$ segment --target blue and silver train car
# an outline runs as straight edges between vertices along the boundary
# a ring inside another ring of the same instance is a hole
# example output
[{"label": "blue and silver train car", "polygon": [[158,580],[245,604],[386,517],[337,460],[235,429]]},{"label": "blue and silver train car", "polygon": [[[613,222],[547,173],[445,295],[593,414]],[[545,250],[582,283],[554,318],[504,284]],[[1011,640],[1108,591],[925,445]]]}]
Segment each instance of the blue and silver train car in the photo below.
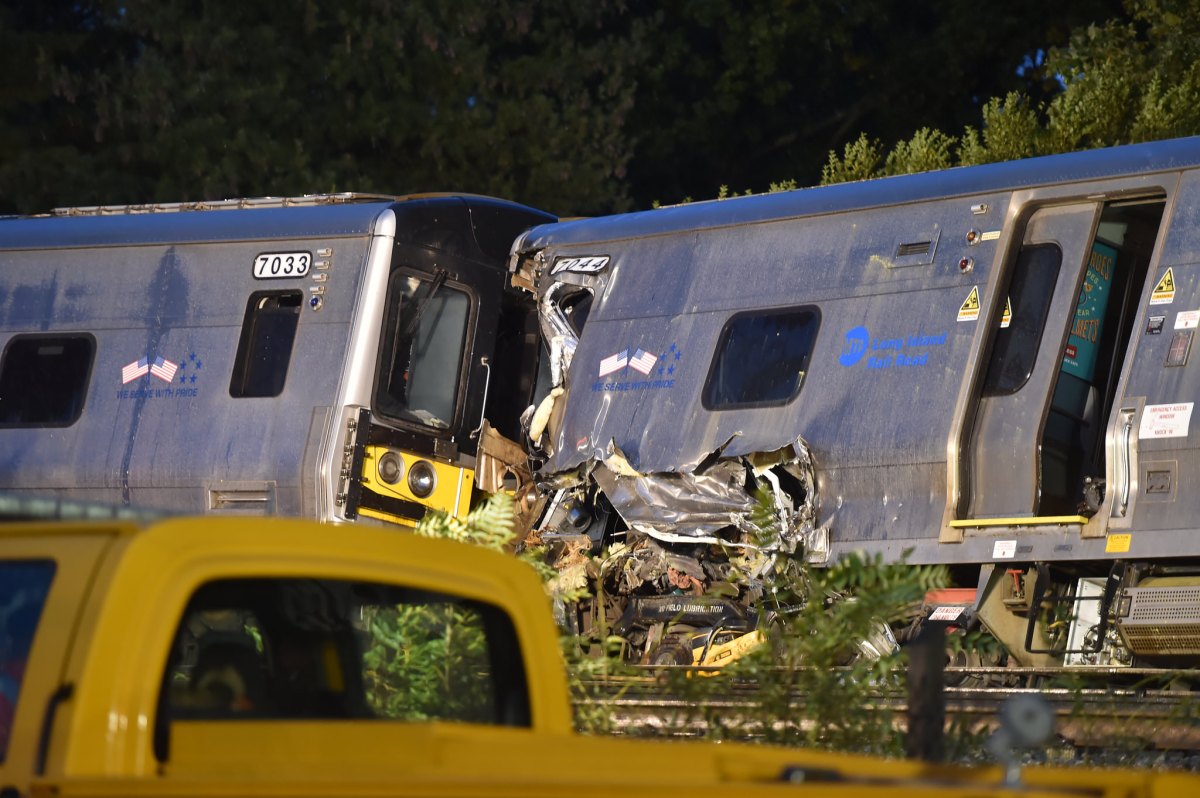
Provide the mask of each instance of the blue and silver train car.
[{"label": "blue and silver train car", "polygon": [[[1200,415],[1200,352],[1192,354],[1200,321],[1200,139],[1184,139],[701,203],[536,227],[516,241],[513,269],[538,292],[545,338],[553,344],[559,396],[546,407],[540,478],[553,494],[542,536],[623,537],[622,561],[601,574],[611,595],[627,595],[655,619],[678,617],[680,594],[695,598],[693,615],[728,618],[730,607],[701,600],[726,577],[728,553],[788,549],[823,563],[852,551],[949,566],[959,589],[934,600],[928,612],[949,622],[975,614],[1022,665],[1117,665],[1200,656]],[[765,545],[748,523],[763,491],[775,504],[779,535]],[[654,623],[641,624],[639,643],[654,644]],[[625,630],[640,611],[623,608]]]},{"label": "blue and silver train car", "polygon": [[[536,308],[527,293],[510,290],[506,265],[510,244],[522,230],[555,217],[512,203],[477,196],[437,195],[394,197],[335,195],[182,204],[64,209],[42,216],[0,218],[0,483],[10,515],[94,512],[99,505],[174,513],[239,512],[300,515],[332,521],[361,520],[412,525],[431,506],[461,515],[468,508],[487,449],[520,435],[518,418],[531,400],[537,360]],[[488,472],[505,473],[494,461]]]}]

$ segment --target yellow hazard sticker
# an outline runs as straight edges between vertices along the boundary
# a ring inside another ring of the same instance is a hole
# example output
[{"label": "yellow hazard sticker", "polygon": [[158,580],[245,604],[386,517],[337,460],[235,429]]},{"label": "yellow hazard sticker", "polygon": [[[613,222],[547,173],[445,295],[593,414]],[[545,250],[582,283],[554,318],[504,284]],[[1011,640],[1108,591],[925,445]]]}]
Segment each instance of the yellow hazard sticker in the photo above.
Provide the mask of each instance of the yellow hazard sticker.
[{"label": "yellow hazard sticker", "polygon": [[972,288],[968,296],[960,307],[957,318],[958,322],[969,321],[974,321],[978,318],[980,307],[979,291],[977,286]]},{"label": "yellow hazard sticker", "polygon": [[1175,283],[1173,275],[1173,267],[1168,267],[1165,273],[1153,290],[1150,302],[1151,305],[1165,304],[1169,304],[1173,302],[1175,295]]},{"label": "yellow hazard sticker", "polygon": [[1010,326],[1012,318],[1011,298],[1006,297],[1005,307],[1002,316],[1000,326],[1002,329]]},{"label": "yellow hazard sticker", "polygon": [[1127,553],[1130,549],[1132,535],[1128,533],[1120,534],[1108,534],[1105,549],[1106,553]]}]

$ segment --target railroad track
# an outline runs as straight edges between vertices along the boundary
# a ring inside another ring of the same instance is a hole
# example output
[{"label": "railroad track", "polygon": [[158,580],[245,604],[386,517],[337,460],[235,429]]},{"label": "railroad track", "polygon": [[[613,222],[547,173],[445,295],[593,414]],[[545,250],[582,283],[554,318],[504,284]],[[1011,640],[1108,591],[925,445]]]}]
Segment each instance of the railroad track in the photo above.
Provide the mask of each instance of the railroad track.
[{"label": "railroad track", "polygon": [[[959,683],[942,691],[947,727],[986,736],[998,726],[1001,707],[1012,697],[1034,695],[1043,699],[1054,713],[1057,738],[1078,749],[1105,749],[1116,745],[1125,750],[1140,748],[1164,751],[1200,751],[1200,671],[1112,668],[1079,669],[1013,668],[946,668],[947,681]],[[710,681],[699,689],[674,690],[670,685],[678,679],[664,677],[663,669],[643,675],[583,681],[577,699],[581,706],[608,713],[614,733],[644,736],[705,736],[713,723],[720,723],[724,737],[752,739],[763,736],[762,718],[769,717],[774,725],[811,723],[805,712],[806,694],[793,691],[784,707],[774,706],[764,713],[759,689],[753,682]],[[890,712],[902,728],[909,711],[909,697],[902,691],[872,691],[865,706],[846,708],[852,712]]]}]

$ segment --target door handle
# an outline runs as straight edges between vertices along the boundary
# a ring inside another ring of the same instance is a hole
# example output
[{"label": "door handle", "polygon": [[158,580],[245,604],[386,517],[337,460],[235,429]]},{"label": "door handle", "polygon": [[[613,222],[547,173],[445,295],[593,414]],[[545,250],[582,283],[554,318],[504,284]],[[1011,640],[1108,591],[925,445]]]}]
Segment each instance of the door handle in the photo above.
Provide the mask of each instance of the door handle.
[{"label": "door handle", "polygon": [[1121,422],[1121,429],[1117,462],[1118,501],[1114,507],[1115,515],[1122,517],[1126,515],[1131,498],[1132,480],[1132,431],[1136,409],[1123,408],[1120,412]]}]

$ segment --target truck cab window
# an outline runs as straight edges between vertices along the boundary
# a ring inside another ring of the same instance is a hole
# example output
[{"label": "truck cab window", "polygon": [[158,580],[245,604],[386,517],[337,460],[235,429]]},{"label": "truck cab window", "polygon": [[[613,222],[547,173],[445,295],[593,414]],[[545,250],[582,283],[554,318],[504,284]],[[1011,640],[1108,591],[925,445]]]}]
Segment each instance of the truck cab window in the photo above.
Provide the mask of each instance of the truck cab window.
[{"label": "truck cab window", "polygon": [[299,319],[303,295],[299,290],[253,292],[248,302],[231,379],[229,392],[232,397],[276,397],[283,391]]},{"label": "truck cab window", "polygon": [[419,423],[439,429],[448,429],[455,420],[459,383],[471,305],[470,297],[463,291],[445,284],[444,271],[431,280],[401,271],[393,275],[389,286],[375,399],[375,410],[382,416],[402,421]]},{"label": "truck cab window", "polygon": [[49,560],[0,561],[0,762],[4,762],[26,665],[38,623],[55,571],[55,564]]},{"label": "truck cab window", "polygon": [[350,718],[411,722],[442,721],[524,726],[530,723],[527,690],[515,630],[507,614],[492,605],[448,595],[384,584],[318,579],[263,578],[218,580],[202,586],[191,599],[178,628],[164,682],[163,704],[171,721],[200,720]]},{"label": "truck cab window", "polygon": [[710,410],[787,405],[798,393],[807,370],[819,323],[819,312],[813,307],[738,314],[726,324],[720,336],[716,354],[703,390],[703,406]]},{"label": "truck cab window", "polygon": [[95,342],[91,335],[32,335],[14,337],[6,347],[0,365],[0,427],[69,426],[78,420],[83,410],[95,349]]}]

